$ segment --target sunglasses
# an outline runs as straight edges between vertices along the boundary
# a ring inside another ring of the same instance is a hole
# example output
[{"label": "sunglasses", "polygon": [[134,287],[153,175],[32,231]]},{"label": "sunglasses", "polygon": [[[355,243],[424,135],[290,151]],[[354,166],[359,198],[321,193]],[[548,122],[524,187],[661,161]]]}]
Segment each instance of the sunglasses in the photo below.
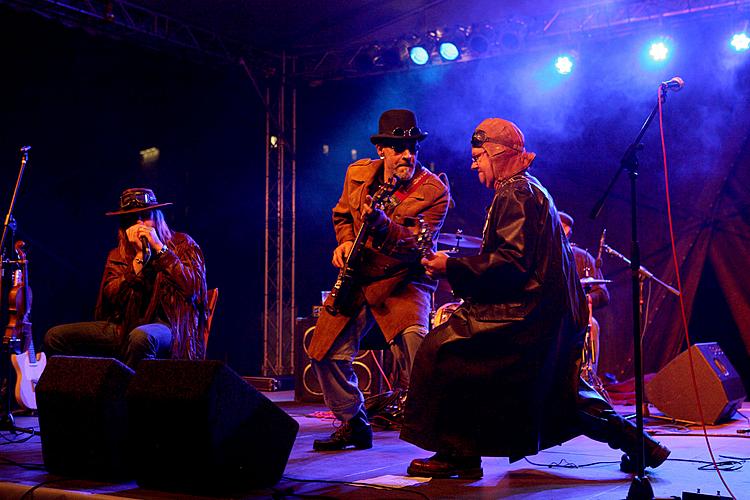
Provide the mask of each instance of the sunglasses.
[{"label": "sunglasses", "polygon": [[401,127],[397,127],[392,130],[392,135],[398,137],[418,137],[422,135],[422,131],[417,127],[415,126],[408,129],[405,129]]},{"label": "sunglasses", "polygon": [[523,151],[516,146],[506,141],[495,139],[489,138],[486,133],[486,132],[480,129],[474,130],[471,140],[471,146],[475,148],[479,148],[486,142],[498,144],[502,145],[508,148],[519,152]]},{"label": "sunglasses", "polygon": [[120,216],[120,225],[126,228],[136,224],[138,221],[142,221],[153,220],[153,211],[149,210],[145,210],[143,211],[137,212]]}]

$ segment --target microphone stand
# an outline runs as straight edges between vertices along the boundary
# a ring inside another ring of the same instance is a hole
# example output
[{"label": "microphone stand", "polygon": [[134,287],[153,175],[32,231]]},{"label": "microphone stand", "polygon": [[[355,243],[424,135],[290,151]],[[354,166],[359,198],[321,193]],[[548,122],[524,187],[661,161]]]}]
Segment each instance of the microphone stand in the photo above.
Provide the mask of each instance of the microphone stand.
[{"label": "microphone stand", "polygon": [[[620,166],[611,180],[605,192],[594,206],[590,214],[590,219],[596,219],[600,213],[606,200],[620,175],[624,170],[628,172],[630,178],[631,232],[631,261],[632,303],[632,326],[634,357],[634,367],[636,402],[637,449],[636,458],[636,472],[632,479],[627,498],[636,500],[645,499],[650,500],[654,498],[653,489],[645,474],[643,409],[644,389],[640,322],[641,324],[640,305],[640,278],[641,260],[637,226],[637,190],[638,162],[637,153],[644,148],[640,141],[659,110],[659,102],[657,102],[641,128],[633,143],[629,146],[620,161]],[[662,84],[659,98],[663,104],[666,100],[667,86]]]},{"label": "microphone stand", "polygon": [[[11,354],[20,354],[20,339],[11,331],[9,336],[7,330],[3,337],[2,348],[0,355],[0,387],[5,380],[5,394],[2,400],[2,407],[0,415],[0,431],[9,431],[15,433],[20,432],[38,436],[39,432],[31,429],[16,426],[11,410],[11,396],[13,389],[11,385],[11,375],[12,371]],[[19,260],[5,260],[5,244],[9,229],[15,231],[15,222],[12,214],[26,164],[28,160],[28,153],[30,146],[20,147],[21,161],[17,181],[15,185],[8,212],[5,218],[0,241],[0,304],[2,304],[3,293],[2,286],[5,264],[19,265]]]}]

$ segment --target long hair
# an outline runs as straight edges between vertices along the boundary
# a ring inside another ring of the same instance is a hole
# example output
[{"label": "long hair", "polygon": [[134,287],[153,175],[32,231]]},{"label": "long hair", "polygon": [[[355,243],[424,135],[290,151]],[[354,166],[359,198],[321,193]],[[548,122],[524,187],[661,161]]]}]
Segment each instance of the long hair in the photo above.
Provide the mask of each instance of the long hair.
[{"label": "long hair", "polygon": [[[161,242],[166,245],[172,240],[173,234],[167,224],[162,211],[157,208],[151,211],[151,218],[154,222],[154,227],[158,237]],[[125,231],[134,223],[132,219],[121,217],[120,222],[120,227],[118,231],[118,247],[122,255],[127,256],[135,256],[135,251],[133,247],[129,242]]]}]

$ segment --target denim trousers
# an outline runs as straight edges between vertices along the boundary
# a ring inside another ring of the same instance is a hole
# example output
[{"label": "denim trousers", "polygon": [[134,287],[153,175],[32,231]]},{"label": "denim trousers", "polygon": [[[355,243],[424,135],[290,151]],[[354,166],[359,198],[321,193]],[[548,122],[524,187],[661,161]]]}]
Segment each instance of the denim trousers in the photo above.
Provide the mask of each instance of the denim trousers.
[{"label": "denim trousers", "polygon": [[62,324],[49,329],[44,338],[45,350],[48,356],[61,355],[105,357],[117,358],[134,369],[142,359],[169,358],[171,353],[172,335],[171,330],[166,323],[151,323],[138,326],[129,332],[124,343],[117,332],[118,326],[112,323],[103,321]]},{"label": "denim trousers", "polygon": [[[321,387],[326,405],[339,420],[347,422],[364,409],[364,397],[358,386],[358,379],[353,367],[353,360],[358,355],[360,340],[374,327],[375,321],[368,307],[364,306],[360,312],[339,335],[326,355],[321,361],[312,360],[312,364]],[[389,346],[397,369],[398,388],[408,389],[411,367],[417,350],[428,330],[424,325],[413,325],[406,328],[396,336]]]}]

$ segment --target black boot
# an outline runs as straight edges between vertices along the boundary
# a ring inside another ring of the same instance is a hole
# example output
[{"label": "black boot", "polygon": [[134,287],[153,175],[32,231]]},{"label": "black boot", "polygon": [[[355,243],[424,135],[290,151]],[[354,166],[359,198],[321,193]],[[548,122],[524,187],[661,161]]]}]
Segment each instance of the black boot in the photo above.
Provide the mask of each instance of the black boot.
[{"label": "black boot", "polygon": [[475,456],[456,456],[445,454],[437,453],[431,457],[423,459],[416,459],[411,462],[407,469],[407,474],[411,476],[441,478],[478,479],[483,477],[483,470],[481,466],[481,457]]},{"label": "black boot", "polygon": [[[622,450],[626,455],[622,458],[620,467],[623,472],[631,473],[636,471],[636,457],[639,452],[638,433],[637,426],[632,422],[623,418],[613,411],[605,415],[610,429],[610,436],[607,443],[613,448]],[[661,444],[644,431],[643,433],[644,447],[644,467],[656,468],[665,462],[671,452],[667,447]]]},{"label": "black boot", "polygon": [[[621,469],[625,472],[634,472],[637,454],[639,450],[638,445],[638,433],[636,425],[628,420],[623,418],[610,408],[606,409],[589,407],[584,411],[578,411],[583,434],[598,441],[607,443],[612,449],[620,449],[627,455],[621,462]],[[644,466],[654,468],[661,465],[671,453],[669,449],[644,432]]]},{"label": "black boot", "polygon": [[373,436],[372,429],[363,410],[360,410],[352,419],[344,423],[327,439],[318,439],[314,440],[313,447],[314,451],[333,451],[342,450],[352,445],[356,449],[368,449],[372,447],[372,442]]}]

